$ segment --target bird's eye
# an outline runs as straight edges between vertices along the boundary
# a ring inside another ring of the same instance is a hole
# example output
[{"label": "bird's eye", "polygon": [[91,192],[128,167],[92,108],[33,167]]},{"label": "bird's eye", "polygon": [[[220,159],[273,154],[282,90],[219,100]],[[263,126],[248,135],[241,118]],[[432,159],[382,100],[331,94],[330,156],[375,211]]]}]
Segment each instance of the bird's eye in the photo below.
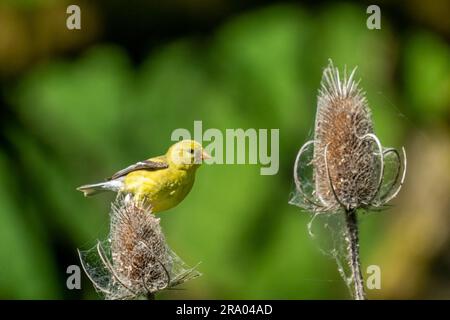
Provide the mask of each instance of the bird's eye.
[{"label": "bird's eye", "polygon": [[188,150],[190,151],[189,152],[192,154],[194,154],[194,149],[192,148]]}]

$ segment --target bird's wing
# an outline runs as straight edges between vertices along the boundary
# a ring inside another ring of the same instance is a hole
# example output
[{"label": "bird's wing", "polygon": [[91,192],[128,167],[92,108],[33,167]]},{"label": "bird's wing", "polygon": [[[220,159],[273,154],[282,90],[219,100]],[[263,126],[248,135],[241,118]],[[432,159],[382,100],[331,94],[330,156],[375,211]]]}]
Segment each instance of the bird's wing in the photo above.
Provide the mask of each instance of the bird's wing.
[{"label": "bird's wing", "polygon": [[163,156],[159,156],[148,159],[147,161],[158,162],[162,162],[167,164],[167,160],[165,155],[161,155]]},{"label": "bird's wing", "polygon": [[141,161],[127,167],[117,172],[109,178],[106,180],[113,180],[121,177],[126,175],[131,172],[139,170],[146,170],[153,171],[168,168],[168,165],[166,161],[162,157],[158,157],[152,159]]}]

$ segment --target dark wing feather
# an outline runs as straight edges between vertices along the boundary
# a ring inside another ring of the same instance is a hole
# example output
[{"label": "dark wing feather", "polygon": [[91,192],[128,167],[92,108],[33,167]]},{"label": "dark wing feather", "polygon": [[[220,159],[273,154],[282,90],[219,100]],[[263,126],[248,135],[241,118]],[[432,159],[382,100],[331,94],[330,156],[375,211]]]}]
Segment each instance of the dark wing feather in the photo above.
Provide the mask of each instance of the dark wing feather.
[{"label": "dark wing feather", "polygon": [[113,180],[126,175],[131,172],[139,170],[146,170],[153,171],[168,168],[168,164],[165,162],[160,161],[144,160],[146,161],[141,161],[129,166],[128,167],[117,172],[109,178],[106,180]]}]

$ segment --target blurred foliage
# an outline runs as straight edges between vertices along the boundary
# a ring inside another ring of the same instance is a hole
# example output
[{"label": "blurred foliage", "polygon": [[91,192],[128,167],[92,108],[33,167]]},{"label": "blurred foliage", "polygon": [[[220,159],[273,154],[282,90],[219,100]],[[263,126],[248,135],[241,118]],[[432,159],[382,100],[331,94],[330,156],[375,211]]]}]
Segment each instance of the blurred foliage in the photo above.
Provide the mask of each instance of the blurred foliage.
[{"label": "blurred foliage", "polygon": [[[169,145],[171,132],[178,127],[193,130],[193,120],[203,120],[203,128],[280,128],[280,172],[274,176],[261,176],[256,165],[226,165],[204,166],[200,169],[193,191],[181,205],[160,216],[171,247],[191,266],[201,261],[200,270],[205,275],[186,286],[187,290],[167,292],[162,298],[301,298],[348,298],[347,290],[339,276],[334,261],[321,254],[315,242],[308,234],[306,225],[312,217],[287,204],[292,187],[291,169],[298,148],[310,137],[314,119],[316,95],[322,71],[330,57],[339,66],[357,66],[373,112],[376,130],[384,145],[399,147],[437,124],[445,141],[449,140],[449,45],[437,34],[420,27],[399,34],[384,17],[380,31],[366,29],[365,7],[351,4],[330,4],[325,7],[311,8],[295,5],[281,5],[258,8],[232,15],[206,36],[182,36],[156,46],[138,63],[129,57],[126,48],[116,43],[99,40],[91,46],[82,40],[69,47],[76,52],[74,56],[55,53],[25,68],[11,81],[2,81],[2,103],[7,110],[2,118],[0,168],[0,298],[91,298],[95,296],[91,285],[86,281],[81,292],[66,290],[65,283],[67,265],[78,264],[76,248],[87,249],[105,235],[108,228],[108,207],[113,195],[106,195],[85,199],[75,189],[78,185],[100,180],[126,165],[164,152]],[[361,243],[363,264],[376,264],[372,253],[379,251],[384,228],[399,209],[395,207],[387,213],[362,217]],[[422,297],[420,287],[411,297]],[[87,29],[85,38],[94,39]],[[144,49],[146,39],[139,39]]]}]

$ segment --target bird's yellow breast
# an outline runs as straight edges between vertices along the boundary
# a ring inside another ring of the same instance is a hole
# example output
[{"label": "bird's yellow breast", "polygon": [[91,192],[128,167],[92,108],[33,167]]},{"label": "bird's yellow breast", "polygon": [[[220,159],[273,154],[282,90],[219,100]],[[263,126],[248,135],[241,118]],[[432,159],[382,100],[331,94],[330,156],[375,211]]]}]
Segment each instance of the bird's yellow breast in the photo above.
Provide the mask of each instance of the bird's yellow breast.
[{"label": "bird's yellow breast", "polygon": [[155,213],[170,209],[182,201],[190,191],[194,182],[195,176],[195,172],[174,169],[169,167],[170,168],[155,171],[141,170],[132,172],[125,176],[123,192],[132,193],[136,199],[141,200],[146,199],[151,203],[153,212]]}]

